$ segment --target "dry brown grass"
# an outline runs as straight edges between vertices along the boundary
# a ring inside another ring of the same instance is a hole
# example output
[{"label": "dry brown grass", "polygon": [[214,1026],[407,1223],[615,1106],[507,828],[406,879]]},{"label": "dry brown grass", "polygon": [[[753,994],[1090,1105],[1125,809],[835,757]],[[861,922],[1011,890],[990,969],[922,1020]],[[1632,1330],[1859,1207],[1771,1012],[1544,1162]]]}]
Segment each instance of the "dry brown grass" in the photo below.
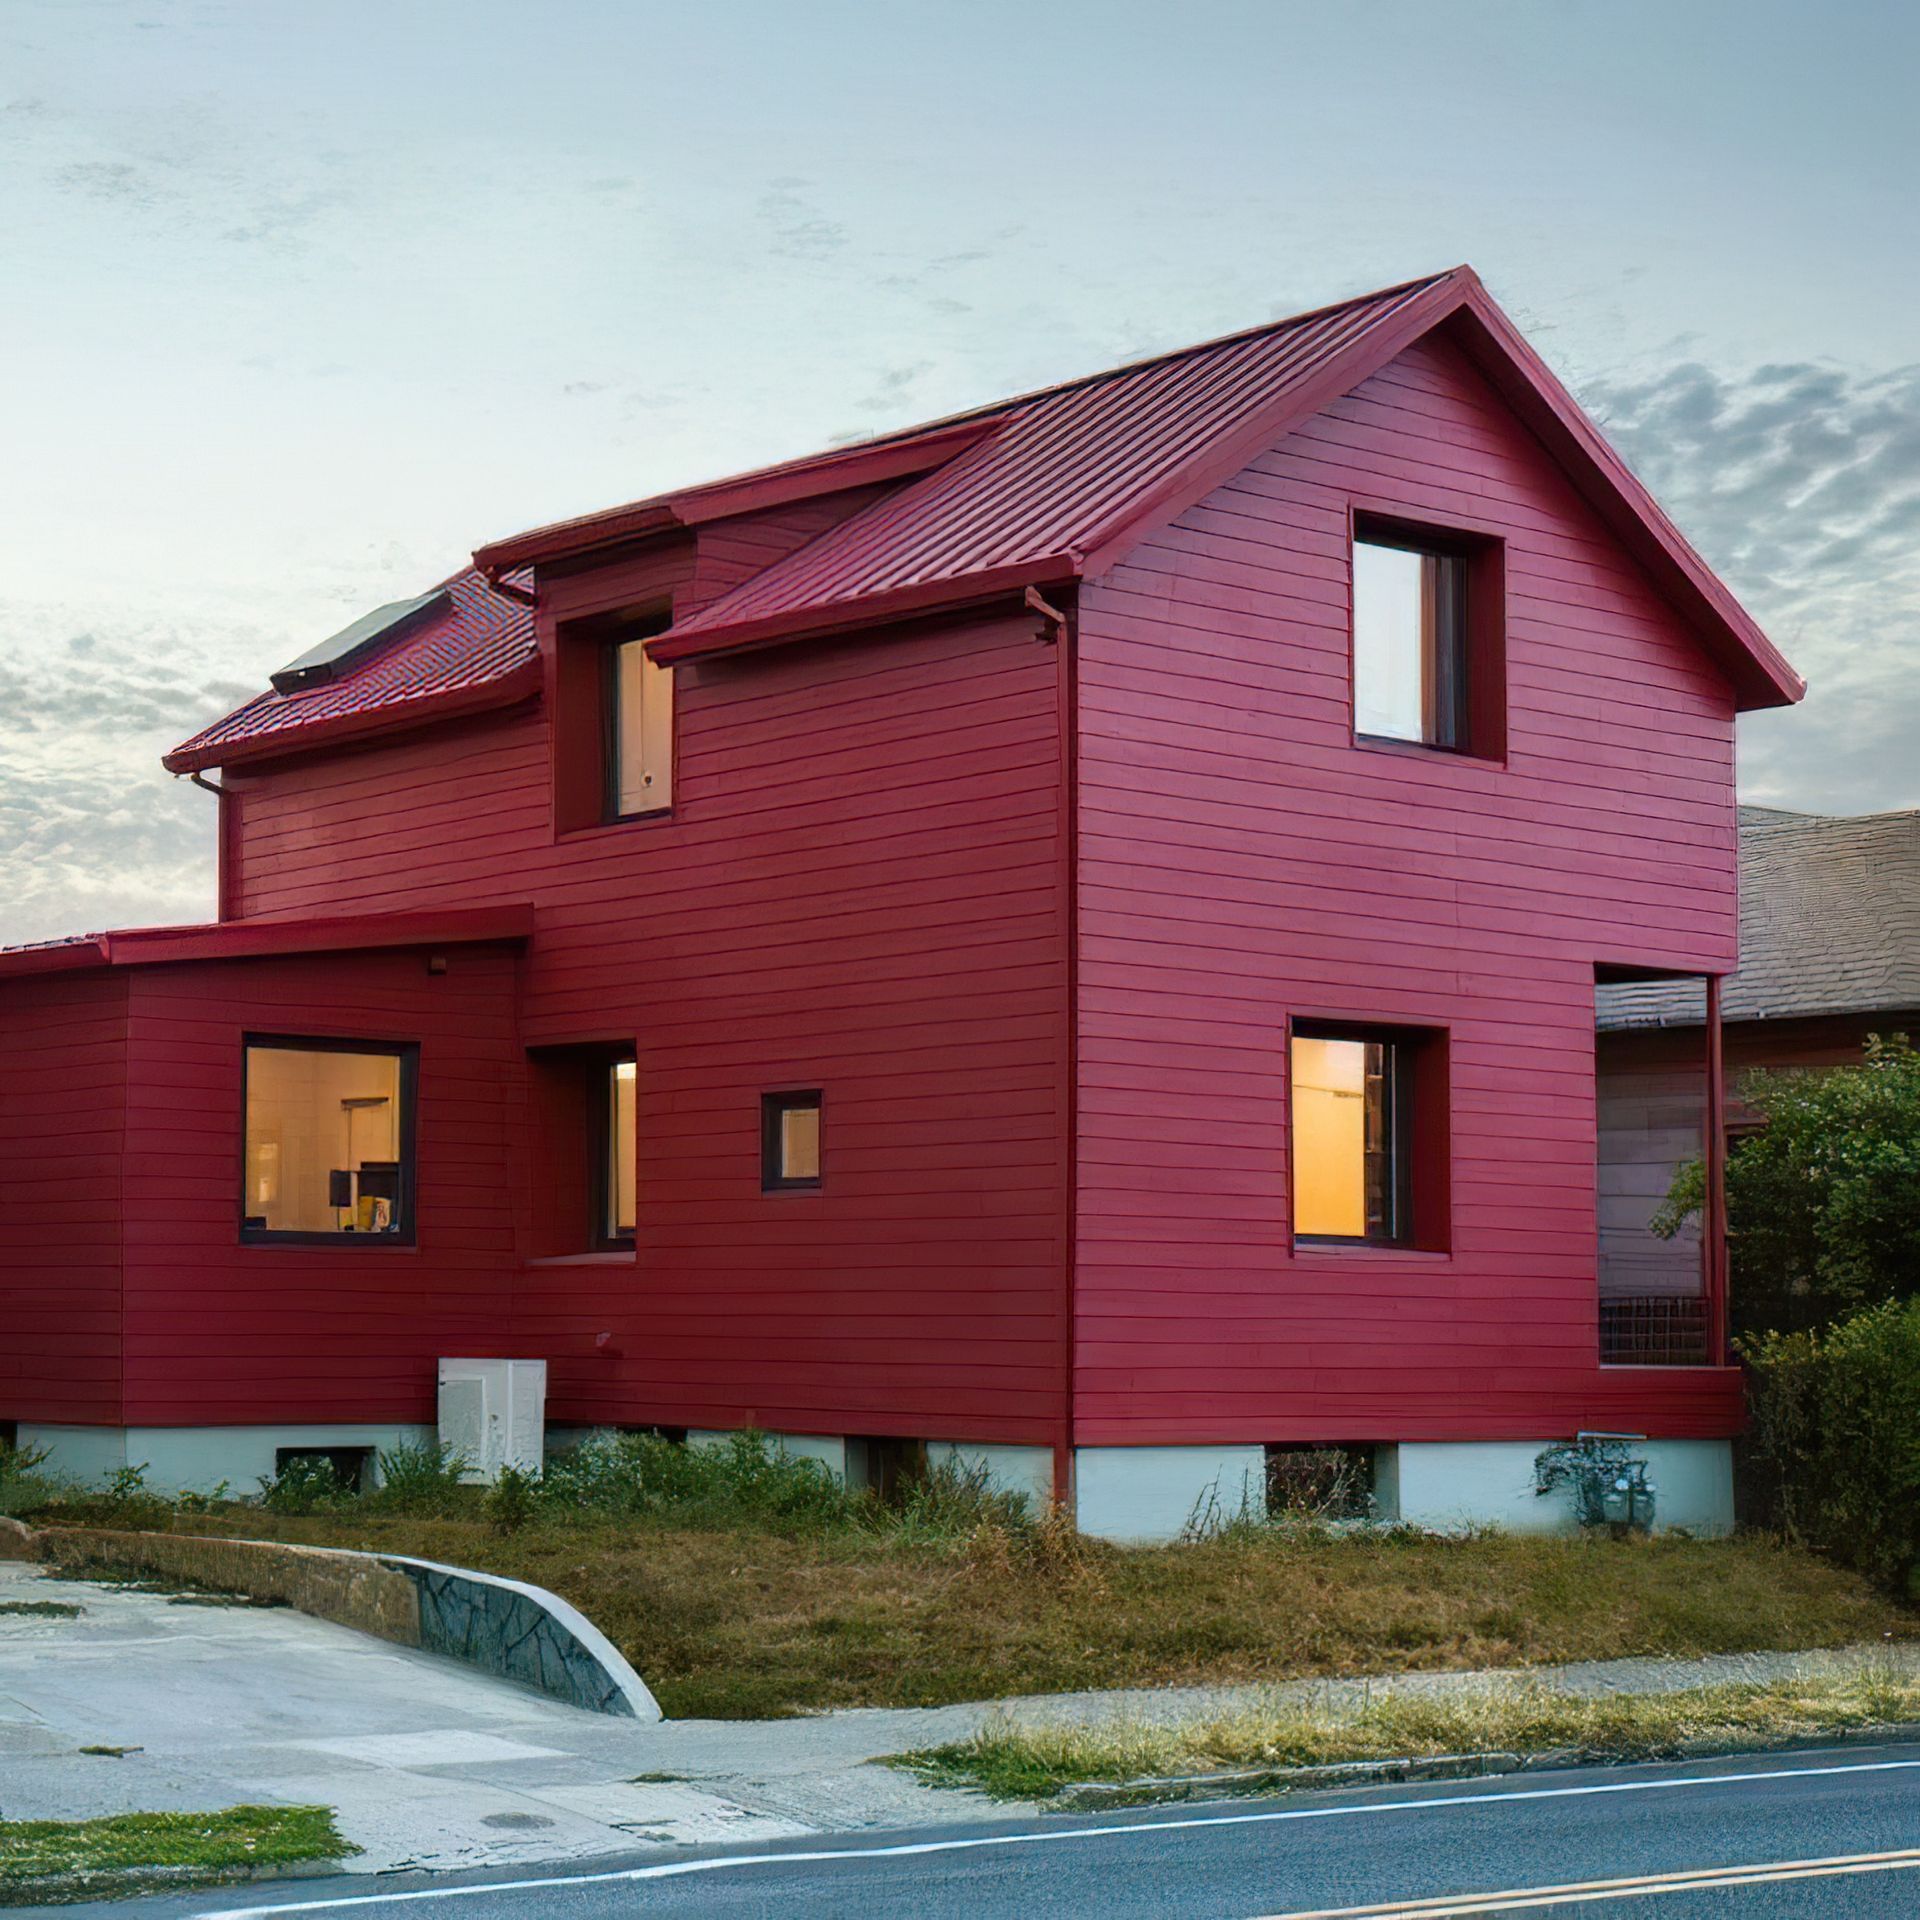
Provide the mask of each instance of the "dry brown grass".
[{"label": "dry brown grass", "polygon": [[178,1527],[417,1554],[532,1581],[562,1594],[609,1633],[673,1716],[754,1717],[841,1706],[908,1706],[1077,1689],[1536,1664],[1626,1656],[1823,1647],[1920,1633],[1920,1622],[1846,1571],[1758,1536],[1718,1542],[1491,1536],[1452,1540],[1409,1534],[1265,1534],[1156,1549],[1119,1550],[1057,1528],[1021,1535],[988,1526],[959,1544],[912,1543],[833,1532],[805,1534],[547,1519],[504,1537],[477,1520],[334,1515],[294,1518],[249,1511],[177,1518]]},{"label": "dry brown grass", "polygon": [[1080,1781],[1142,1782],[1225,1771],[1305,1768],[1335,1763],[1443,1755],[1564,1753],[1585,1760],[1633,1761],[1772,1746],[1787,1741],[1920,1721],[1920,1684],[1905,1674],[1871,1669],[1850,1675],[1699,1688],[1663,1694],[1577,1697],[1534,1685],[1426,1695],[1388,1692],[1345,1705],[1276,1699],[1226,1713],[1173,1722],[1121,1717],[1093,1724],[1029,1726],[1001,1716],[970,1740],[901,1756],[897,1762],[933,1784],[977,1786],[997,1798],[1033,1800]]}]

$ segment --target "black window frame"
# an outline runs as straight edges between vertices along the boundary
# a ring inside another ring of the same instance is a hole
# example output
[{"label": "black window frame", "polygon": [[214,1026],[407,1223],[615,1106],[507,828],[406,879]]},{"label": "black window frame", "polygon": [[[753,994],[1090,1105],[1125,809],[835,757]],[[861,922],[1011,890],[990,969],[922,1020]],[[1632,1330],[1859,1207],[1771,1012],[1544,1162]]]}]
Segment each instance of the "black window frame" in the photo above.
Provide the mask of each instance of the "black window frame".
[{"label": "black window frame", "polygon": [[[672,622],[671,609],[628,620],[599,642],[601,654],[599,688],[601,727],[602,783],[601,825],[610,825],[659,819],[673,812],[672,797],[660,805],[625,811],[620,810],[621,772],[620,654],[627,645],[642,643],[666,631]],[[669,755],[677,761],[678,721],[677,706],[670,717]]]},{"label": "black window frame", "polygon": [[[238,1239],[242,1245],[323,1247],[410,1248],[417,1246],[417,1177],[419,1042],[370,1038],[245,1032],[241,1038],[241,1058]],[[395,1227],[387,1233],[365,1234],[350,1230],[279,1230],[249,1225],[247,1183],[249,1090],[251,1053],[254,1049],[308,1052],[333,1052],[393,1057],[399,1061],[399,1154]]]},{"label": "black window frame", "polygon": [[[637,1241],[637,1219],[635,1230],[620,1232],[612,1226],[614,1129],[613,1122],[613,1085],[619,1065],[636,1063],[636,1051],[629,1049],[607,1053],[598,1079],[599,1093],[596,1117],[592,1132],[592,1250],[604,1252],[633,1251]],[[636,1072],[636,1112],[634,1145],[637,1157],[638,1113],[638,1085]],[[639,1208],[636,1178],[636,1215]]]},{"label": "black window frame", "polygon": [[[822,1090],[816,1088],[763,1093],[761,1100],[761,1186],[763,1193],[819,1191],[823,1184],[825,1157],[824,1104]],[[786,1176],[782,1171],[782,1118],[787,1112],[811,1110],[819,1116],[817,1127],[819,1172],[811,1176]]]},{"label": "black window frame", "polygon": [[[1414,1165],[1418,1144],[1413,1136],[1413,1075],[1422,1040],[1402,1029],[1336,1021],[1304,1021],[1293,1024],[1288,1035],[1289,1223],[1294,1243],[1299,1246],[1366,1247],[1412,1250],[1420,1247],[1414,1214]],[[1384,1195],[1389,1216],[1385,1230],[1346,1235],[1302,1231],[1297,1225],[1298,1110],[1292,1042],[1301,1038],[1355,1043],[1383,1048],[1386,1063],[1382,1076],[1387,1177]]]},{"label": "black window frame", "polygon": [[1435,719],[1431,738],[1425,732],[1425,700],[1422,737],[1367,732],[1359,725],[1358,604],[1357,584],[1351,595],[1349,650],[1352,678],[1352,731],[1357,742],[1483,758],[1473,739],[1472,631],[1475,557],[1486,542],[1440,529],[1414,526],[1361,514],[1354,518],[1351,535],[1350,574],[1357,583],[1357,553],[1361,546],[1411,553],[1443,562],[1445,569],[1435,646]]}]

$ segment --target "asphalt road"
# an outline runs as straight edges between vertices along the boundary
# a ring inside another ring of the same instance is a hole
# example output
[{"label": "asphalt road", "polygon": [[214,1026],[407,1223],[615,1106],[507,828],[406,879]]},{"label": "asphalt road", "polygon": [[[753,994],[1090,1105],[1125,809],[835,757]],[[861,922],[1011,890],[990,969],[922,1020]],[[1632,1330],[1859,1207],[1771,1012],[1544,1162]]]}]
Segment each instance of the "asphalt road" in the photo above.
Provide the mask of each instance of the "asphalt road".
[{"label": "asphalt road", "polygon": [[1641,1769],[1598,1769],[1095,1816],[1026,1818],[995,1825],[652,1856],[580,1872],[284,1881],[230,1892],[119,1903],[94,1910],[144,1920],[192,1915],[257,1920],[628,1920],[638,1916],[762,1916],[798,1920],[1030,1916],[1074,1920],[1136,1915],[1235,1920],[1361,1910],[1372,1920],[1431,1920],[1465,1914],[1646,1915],[1653,1920],[1891,1920],[1920,1914],[1920,1745],[1835,1750]]}]

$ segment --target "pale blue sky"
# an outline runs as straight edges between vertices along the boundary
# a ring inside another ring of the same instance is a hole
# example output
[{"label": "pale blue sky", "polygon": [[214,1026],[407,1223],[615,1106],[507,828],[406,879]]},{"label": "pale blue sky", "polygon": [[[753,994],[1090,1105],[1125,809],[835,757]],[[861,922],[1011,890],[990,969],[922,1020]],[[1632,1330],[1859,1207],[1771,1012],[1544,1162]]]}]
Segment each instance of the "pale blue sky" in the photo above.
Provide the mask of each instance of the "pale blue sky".
[{"label": "pale blue sky", "polygon": [[1746,724],[1742,774],[1751,797],[1847,810],[1920,803],[1910,744],[1920,729],[1920,145],[1912,98],[1920,9],[1884,4],[1563,3],[969,4],[361,4],[359,0],[0,0],[0,344],[8,454],[0,478],[0,940],[211,912],[211,801],[161,774],[156,754],[369,605],[431,584],[486,536],[958,407],[1469,259],[1814,683],[1806,708]]}]

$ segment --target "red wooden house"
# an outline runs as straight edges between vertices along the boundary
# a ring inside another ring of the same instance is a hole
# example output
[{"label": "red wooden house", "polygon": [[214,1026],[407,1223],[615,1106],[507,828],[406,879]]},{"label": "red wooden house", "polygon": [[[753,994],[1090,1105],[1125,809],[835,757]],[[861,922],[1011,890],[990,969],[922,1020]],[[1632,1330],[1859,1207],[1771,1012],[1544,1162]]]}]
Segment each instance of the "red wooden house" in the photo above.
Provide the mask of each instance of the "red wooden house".
[{"label": "red wooden house", "polygon": [[250,1477],[287,1446],[369,1446],[432,1421],[439,1356],[544,1358],[553,1425],[769,1430],[859,1476],[950,1453],[1075,1501],[1089,1529],[1142,1538],[1175,1530],[1209,1488],[1257,1497],[1270,1451],[1311,1444],[1363,1450],[1386,1512],[1533,1522],[1532,1454],[1583,1429],[1650,1435],[1669,1519],[1721,1522],[1741,1396],[1717,1334],[1720,1261],[1701,1263],[1707,1338],[1688,1364],[1603,1365],[1596,1267],[1595,982],[1725,974],[1736,961],[1733,715],[1798,698],[1801,684],[1464,268],[926,427],[494,542],[436,592],[358,623],[166,759],[219,793],[220,922],[71,941],[0,956],[0,1415],[81,1470],[141,1459],[161,1483]]}]

